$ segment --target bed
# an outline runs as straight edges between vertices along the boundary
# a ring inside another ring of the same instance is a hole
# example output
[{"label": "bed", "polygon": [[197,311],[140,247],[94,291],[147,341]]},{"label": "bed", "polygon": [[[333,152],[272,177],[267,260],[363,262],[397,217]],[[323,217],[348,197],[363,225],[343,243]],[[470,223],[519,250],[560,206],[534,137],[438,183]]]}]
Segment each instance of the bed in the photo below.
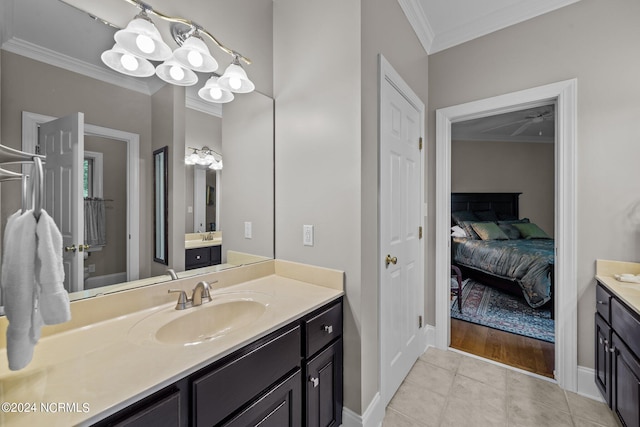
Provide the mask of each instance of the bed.
[{"label": "bed", "polygon": [[[529,239],[523,238],[518,230],[522,229],[525,234],[535,226],[520,224],[533,224],[527,219],[519,218],[519,193],[452,193],[451,200],[452,225],[458,225],[465,230],[466,237],[452,237],[452,264],[458,266],[462,271],[464,276],[469,277],[523,298],[533,308],[544,307],[553,310],[554,256],[554,240],[546,236],[531,234]],[[473,234],[476,229],[482,232],[486,229],[494,230],[496,226],[486,223],[494,223],[510,238],[501,237]]]}]

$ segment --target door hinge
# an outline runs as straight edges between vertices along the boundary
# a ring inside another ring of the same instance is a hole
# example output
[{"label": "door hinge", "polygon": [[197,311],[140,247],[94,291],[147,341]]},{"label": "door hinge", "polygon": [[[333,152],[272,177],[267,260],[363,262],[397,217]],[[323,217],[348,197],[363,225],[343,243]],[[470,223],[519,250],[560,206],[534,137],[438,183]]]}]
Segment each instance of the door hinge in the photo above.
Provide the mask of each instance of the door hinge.
[{"label": "door hinge", "polygon": [[422,137],[419,137],[419,150],[422,150],[423,146],[423,142]]},{"label": "door hinge", "polygon": [[422,239],[423,237],[423,227],[421,226],[419,226],[419,239]]},{"label": "door hinge", "polygon": [[419,328],[422,328],[423,326],[423,318],[421,314],[420,316],[419,314],[418,319]]}]

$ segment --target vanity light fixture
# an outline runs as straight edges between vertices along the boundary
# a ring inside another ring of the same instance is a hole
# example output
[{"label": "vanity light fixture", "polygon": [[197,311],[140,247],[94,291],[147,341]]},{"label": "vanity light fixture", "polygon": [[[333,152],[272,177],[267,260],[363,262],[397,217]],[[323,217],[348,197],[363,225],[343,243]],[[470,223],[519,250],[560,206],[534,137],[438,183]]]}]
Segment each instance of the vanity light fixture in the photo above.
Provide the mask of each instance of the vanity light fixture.
[{"label": "vanity light fixture", "polygon": [[190,154],[185,156],[185,165],[196,165],[205,166],[211,169],[216,170],[221,170],[223,166],[221,153],[220,154],[212,150],[209,147],[205,146],[200,149],[192,147],[187,148],[194,151]]},{"label": "vanity light fixture", "polygon": [[[169,16],[154,9],[149,5],[139,0],[123,0],[138,7],[140,11],[125,28],[117,31],[114,37],[116,42],[113,48],[104,52],[101,56],[102,61],[110,68],[121,73],[136,77],[148,77],[155,74],[167,83],[182,86],[192,86],[198,82],[198,73],[211,73],[217,70],[218,62],[211,54],[203,38],[204,35],[219,48],[233,57],[232,63],[228,67],[223,75],[214,74],[198,92],[199,96],[206,101],[214,103],[224,103],[233,100],[233,93],[247,93],[253,91],[255,87],[240,64],[241,60],[247,64],[251,64],[250,60],[237,52],[222,45],[212,34],[195,22],[183,18]],[[174,52],[164,41],[158,29],[148,15],[154,15],[171,23],[171,36],[179,46]],[[150,61],[164,61],[155,67]]]}]

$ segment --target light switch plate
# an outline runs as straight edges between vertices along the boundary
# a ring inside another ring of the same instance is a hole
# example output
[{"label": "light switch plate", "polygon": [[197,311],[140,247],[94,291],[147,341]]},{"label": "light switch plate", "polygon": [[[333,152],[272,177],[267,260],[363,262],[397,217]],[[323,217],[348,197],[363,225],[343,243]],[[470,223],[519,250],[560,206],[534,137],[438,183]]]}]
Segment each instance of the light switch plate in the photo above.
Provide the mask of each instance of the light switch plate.
[{"label": "light switch plate", "polygon": [[247,239],[251,239],[252,237],[252,222],[245,222],[244,225],[245,230],[244,233],[244,237]]},{"label": "light switch plate", "polygon": [[306,246],[313,246],[314,238],[314,229],[313,225],[303,225],[303,245]]}]

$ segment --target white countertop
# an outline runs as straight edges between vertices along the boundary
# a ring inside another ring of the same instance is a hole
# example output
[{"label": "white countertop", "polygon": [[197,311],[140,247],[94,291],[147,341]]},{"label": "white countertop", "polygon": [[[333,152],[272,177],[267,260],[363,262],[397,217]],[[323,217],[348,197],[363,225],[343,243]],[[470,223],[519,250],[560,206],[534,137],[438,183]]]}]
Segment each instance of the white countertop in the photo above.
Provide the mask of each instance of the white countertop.
[{"label": "white countertop", "polygon": [[640,263],[625,262],[601,260],[597,260],[596,275],[596,279],[604,285],[619,298],[624,302],[640,316],[640,283],[633,283],[619,281],[613,276],[617,274],[632,274],[636,275],[640,274]]},{"label": "white countertop", "polygon": [[[35,411],[28,413],[0,411],[0,426],[26,426],[45,425],[49,427],[91,424],[201,368],[343,295],[342,290],[312,284],[277,274],[273,274],[211,292],[215,300],[235,292],[258,292],[264,296],[267,308],[258,321],[221,337],[194,345],[156,343],[153,339],[142,339],[131,331],[137,330],[134,326],[150,316],[158,316],[169,307],[176,306],[174,302],[146,309],[42,338],[36,347],[33,361],[25,369],[15,372],[7,370],[5,349],[0,350],[0,359],[4,359],[0,372],[0,401],[20,404],[35,404]],[[72,412],[42,413],[41,404],[64,403]],[[197,310],[208,306],[204,305],[187,310]]]}]

